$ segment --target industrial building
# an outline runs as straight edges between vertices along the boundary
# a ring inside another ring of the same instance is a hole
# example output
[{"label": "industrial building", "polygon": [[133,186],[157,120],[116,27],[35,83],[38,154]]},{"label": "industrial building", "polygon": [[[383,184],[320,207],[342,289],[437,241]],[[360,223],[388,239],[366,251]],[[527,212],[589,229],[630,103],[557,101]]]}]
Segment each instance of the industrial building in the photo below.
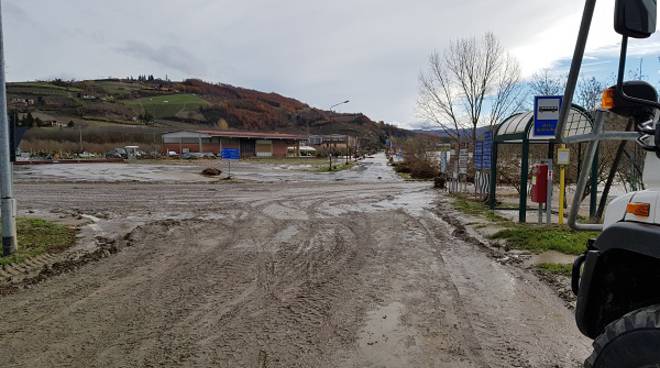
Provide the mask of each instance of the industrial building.
[{"label": "industrial building", "polygon": [[307,139],[307,146],[313,147],[317,149],[332,150],[347,150],[356,151],[359,144],[359,140],[355,137],[344,135],[334,134],[332,135],[310,135]]},{"label": "industrial building", "polygon": [[193,153],[197,152],[201,153],[210,152],[217,154],[226,148],[239,149],[241,158],[264,157],[287,157],[291,147],[295,155],[299,155],[300,142],[306,140],[307,136],[272,132],[225,131],[217,130],[196,130],[192,131],[183,131],[163,134],[163,153],[174,152],[180,154],[189,152]]}]

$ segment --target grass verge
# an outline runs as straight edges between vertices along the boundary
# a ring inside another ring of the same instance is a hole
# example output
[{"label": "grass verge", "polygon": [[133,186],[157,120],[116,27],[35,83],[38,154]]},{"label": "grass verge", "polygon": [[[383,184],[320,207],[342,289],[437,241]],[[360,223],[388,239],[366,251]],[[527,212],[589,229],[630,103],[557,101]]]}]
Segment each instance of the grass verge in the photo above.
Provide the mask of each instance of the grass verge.
[{"label": "grass verge", "polygon": [[597,237],[598,233],[592,232],[576,232],[564,226],[553,225],[549,226],[541,226],[529,224],[516,224],[490,210],[485,204],[466,198],[458,196],[454,196],[454,208],[466,214],[482,218],[495,223],[503,227],[503,229],[491,236],[490,239],[501,239],[505,240],[508,246],[514,249],[527,250],[536,253],[540,253],[551,250],[570,255],[580,255],[586,250],[587,240]]},{"label": "grass verge", "polygon": [[595,237],[599,234],[591,232],[575,232],[566,227],[562,227],[554,225],[550,226],[541,226],[516,224],[493,235],[492,239],[505,239],[508,245],[516,249],[528,250],[537,253],[552,250],[571,255],[578,255],[583,253],[586,249],[587,241],[591,238]]},{"label": "grass verge", "polygon": [[320,172],[336,172],[346,170],[348,170],[354,167],[354,163],[350,162],[351,163],[346,163],[333,165],[333,167],[331,171],[328,165],[327,165],[319,167],[318,170]]},{"label": "grass verge", "polygon": [[572,265],[568,264],[547,263],[543,263],[536,266],[539,270],[555,275],[559,275],[569,277],[571,277],[572,271]]},{"label": "grass verge", "polygon": [[65,250],[74,244],[75,240],[75,230],[63,225],[58,224],[45,220],[29,218],[17,218],[18,252],[9,257],[0,257],[0,265],[7,265],[21,263],[27,259],[33,257],[46,253],[58,253]]},{"label": "grass verge", "polygon": [[500,223],[509,222],[508,219],[498,215],[487,206],[483,203],[461,197],[455,195],[454,203],[454,207],[458,210],[464,213],[469,215],[483,217],[492,222],[496,222]]}]

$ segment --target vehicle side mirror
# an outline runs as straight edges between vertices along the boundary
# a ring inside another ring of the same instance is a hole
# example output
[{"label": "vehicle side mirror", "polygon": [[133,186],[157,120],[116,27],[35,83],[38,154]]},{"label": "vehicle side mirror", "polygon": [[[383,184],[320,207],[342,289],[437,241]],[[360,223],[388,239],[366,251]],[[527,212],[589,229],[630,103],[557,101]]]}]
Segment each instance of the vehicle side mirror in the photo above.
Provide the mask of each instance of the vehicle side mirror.
[{"label": "vehicle side mirror", "polygon": [[657,0],[616,0],[615,9],[615,28],[616,32],[622,35],[634,38],[648,38],[656,31],[657,9]]}]

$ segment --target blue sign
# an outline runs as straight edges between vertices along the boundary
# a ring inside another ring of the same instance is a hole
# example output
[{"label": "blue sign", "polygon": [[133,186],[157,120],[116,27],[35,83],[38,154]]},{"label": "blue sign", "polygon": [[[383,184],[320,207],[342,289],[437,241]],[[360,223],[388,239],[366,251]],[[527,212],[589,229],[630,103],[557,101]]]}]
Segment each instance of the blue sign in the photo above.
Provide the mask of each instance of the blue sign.
[{"label": "blue sign", "polygon": [[222,159],[233,160],[240,160],[240,149],[226,148],[221,150],[221,155]]},{"label": "blue sign", "polygon": [[475,145],[474,161],[474,165],[476,170],[480,170],[483,169],[483,142],[479,141],[477,141]]},{"label": "blue sign", "polygon": [[484,133],[483,150],[482,152],[483,156],[482,169],[491,169],[492,156],[493,134],[490,130]]},{"label": "blue sign", "polygon": [[534,136],[554,136],[559,119],[563,96],[536,96],[534,106]]}]

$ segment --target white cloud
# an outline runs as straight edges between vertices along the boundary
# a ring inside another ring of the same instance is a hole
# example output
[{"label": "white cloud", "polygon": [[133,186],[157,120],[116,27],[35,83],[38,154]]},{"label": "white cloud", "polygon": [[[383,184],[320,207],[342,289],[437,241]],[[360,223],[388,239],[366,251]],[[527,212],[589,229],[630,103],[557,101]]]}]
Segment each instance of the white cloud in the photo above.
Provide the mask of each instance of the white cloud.
[{"label": "white cloud", "polygon": [[[575,42],[582,2],[571,0],[514,0],[499,2],[490,0],[450,1],[339,0],[328,2],[301,0],[249,0],[245,1],[213,0],[66,0],[4,0],[7,71],[9,80],[22,80],[67,75],[83,78],[153,74],[175,78],[195,77],[285,94],[323,108],[347,98],[353,102],[344,109],[364,112],[375,120],[414,122],[418,72],[424,68],[428,53],[446,48],[451,39],[492,31],[519,57],[526,75],[570,56]],[[591,51],[617,44],[618,38],[611,29],[613,0],[600,0],[589,45]],[[656,42],[634,50],[656,51],[660,47]]]}]

